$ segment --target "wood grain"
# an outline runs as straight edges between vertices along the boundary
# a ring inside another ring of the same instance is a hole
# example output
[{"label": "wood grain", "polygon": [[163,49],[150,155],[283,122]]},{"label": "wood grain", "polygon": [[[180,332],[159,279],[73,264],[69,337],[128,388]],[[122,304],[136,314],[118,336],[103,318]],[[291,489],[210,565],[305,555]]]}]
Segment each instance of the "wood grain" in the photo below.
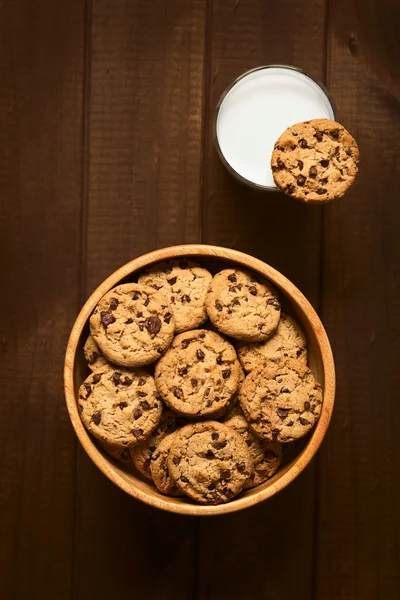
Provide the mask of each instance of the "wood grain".
[{"label": "wood grain", "polygon": [[58,5],[48,0],[39,3],[25,2],[8,2],[1,5],[0,36],[2,40],[0,108],[1,159],[0,164],[1,211],[0,228],[2,291],[1,358],[0,367],[2,387],[0,409],[1,464],[0,493],[0,573],[2,598],[10,599],[49,597],[62,600],[71,598],[75,488],[75,441],[65,409],[62,390],[62,366],[65,346],[74,315],[79,306],[80,238],[80,205],[82,162],[82,96],[84,8],[80,0]]},{"label": "wood grain", "polygon": [[[88,83],[89,113],[87,128],[88,153],[87,235],[84,265],[85,296],[117,267],[148,250],[177,242],[198,240],[199,232],[203,60],[205,3],[201,0],[154,0],[146,2],[100,0],[94,3],[90,18],[90,79]],[[124,595],[134,589],[154,598],[186,598],[193,583],[193,558],[195,551],[194,523],[177,522],[177,517],[153,511],[123,494],[97,472],[92,463],[80,451],[78,478],[79,497],[75,546],[76,557],[90,557],[87,562],[75,561],[75,599]],[[99,565],[105,565],[101,577],[97,576]],[[179,578],[162,575],[180,572]],[[98,526],[111,521],[110,527]]]},{"label": "wood grain", "polygon": [[338,105],[343,124],[351,130],[359,142],[361,170],[357,181],[342,200],[328,208],[326,213],[323,293],[323,316],[333,344],[337,364],[339,385],[336,409],[329,437],[320,454],[319,524],[317,540],[319,557],[316,576],[316,598],[335,600],[353,598],[393,600],[400,597],[399,567],[400,493],[398,470],[400,455],[398,440],[400,413],[399,397],[400,321],[399,267],[400,263],[400,211],[397,188],[400,174],[400,144],[393,132],[400,128],[399,91],[400,40],[398,35],[399,5],[388,0],[350,3],[340,0],[330,5],[328,83]]}]

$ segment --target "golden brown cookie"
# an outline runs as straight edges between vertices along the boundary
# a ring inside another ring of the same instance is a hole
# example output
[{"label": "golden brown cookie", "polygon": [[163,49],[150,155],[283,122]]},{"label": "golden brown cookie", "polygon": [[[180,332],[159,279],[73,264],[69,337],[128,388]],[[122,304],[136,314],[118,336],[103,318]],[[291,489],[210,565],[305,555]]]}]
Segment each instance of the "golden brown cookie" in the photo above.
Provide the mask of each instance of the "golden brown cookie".
[{"label": "golden brown cookie", "polygon": [[205,298],[213,276],[198,264],[185,258],[158,263],[148,268],[139,276],[139,283],[161,291],[168,299],[175,322],[175,329],[177,333],[193,329],[201,325],[206,319]]},{"label": "golden brown cookie", "polygon": [[101,370],[104,370],[104,368],[109,366],[109,363],[106,358],[102,355],[100,350],[93,337],[90,333],[83,347],[85,357],[88,363],[89,368],[94,372]]},{"label": "golden brown cookie", "polygon": [[178,486],[184,493],[200,503],[211,504],[219,504],[229,501],[241,491],[253,470],[253,465],[249,449],[241,436],[227,425],[214,421],[205,421],[184,427],[176,433],[172,442],[168,459],[168,466],[171,476]]},{"label": "golden brown cookie", "polygon": [[160,442],[168,435],[175,431],[182,421],[171,410],[164,406],[160,422],[157,427],[147,439],[142,443],[134,447],[130,448],[130,456],[137,470],[143,475],[149,479],[152,479],[150,467],[153,454],[156,450]]},{"label": "golden brown cookie", "polygon": [[323,394],[320,384],[316,381],[308,367],[301,360],[289,359],[280,365],[275,363],[259,363],[246,378],[240,390],[240,401],[243,411],[252,431],[258,436],[268,441],[291,442],[300,438],[310,431],[317,421],[321,411]]},{"label": "golden brown cookie", "polygon": [[168,467],[168,458],[171,445],[175,435],[174,432],[164,438],[159,444],[154,452],[153,451],[150,467],[151,475],[154,482],[159,491],[160,491],[164,494],[172,496],[178,496],[183,495],[181,491],[176,485],[170,475]]},{"label": "golden brown cookie", "polygon": [[199,329],[177,335],[171,346],[163,357],[158,361],[155,371],[156,386],[165,402],[170,408],[182,416],[193,417],[203,417],[219,413],[223,408],[227,407],[238,386],[240,371],[240,364],[233,346],[220,335],[211,331]]},{"label": "golden brown cookie", "polygon": [[109,368],[102,372],[92,373],[79,388],[79,410],[82,421],[85,426],[99,441],[115,448],[129,448],[145,440],[157,426],[161,418],[163,404],[154,384],[153,377],[143,370],[128,370],[115,367]]},{"label": "golden brown cookie", "polygon": [[260,361],[270,361],[274,362],[283,360],[287,358],[297,358],[307,364],[307,340],[302,330],[296,321],[288,315],[281,313],[281,317],[277,329],[274,333],[266,342],[260,343],[250,343],[238,342],[236,346],[237,348],[239,359],[246,372],[250,372]]},{"label": "golden brown cookie", "polygon": [[174,318],[171,312],[167,298],[160,292],[152,288],[137,284],[122,284],[109,291],[101,300],[90,318],[90,328],[92,336],[106,358],[115,364],[130,367],[138,367],[149,364],[158,359],[171,343],[174,332]]},{"label": "golden brown cookie", "polygon": [[278,325],[280,316],[280,304],[277,292],[270,283],[259,275],[249,271],[234,269],[225,269],[214,276],[206,301],[206,307],[210,320],[217,329],[224,334],[240,340],[251,342],[263,342],[274,332]]},{"label": "golden brown cookie", "polygon": [[231,418],[225,424],[241,435],[249,448],[254,466],[254,471],[246,482],[244,488],[247,489],[259,485],[273,476],[281,464],[283,452],[282,445],[277,442],[268,442],[258,437],[250,430],[249,425],[244,416],[237,415]]},{"label": "golden brown cookie", "polygon": [[271,166],[275,183],[280,190],[289,195],[306,203],[326,203],[342,196],[353,182],[358,171],[359,155],[358,147],[354,139],[346,129],[337,122],[326,119],[315,119],[290,126],[280,137],[275,144],[271,159]]}]

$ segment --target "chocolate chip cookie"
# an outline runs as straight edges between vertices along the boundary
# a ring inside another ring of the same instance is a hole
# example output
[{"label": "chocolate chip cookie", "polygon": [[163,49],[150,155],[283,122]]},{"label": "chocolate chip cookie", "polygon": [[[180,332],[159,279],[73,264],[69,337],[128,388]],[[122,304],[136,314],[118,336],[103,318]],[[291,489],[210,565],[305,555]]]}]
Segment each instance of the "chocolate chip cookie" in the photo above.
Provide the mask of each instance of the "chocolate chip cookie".
[{"label": "chocolate chip cookie", "polygon": [[265,341],[274,331],[278,326],[280,315],[280,304],[277,292],[269,282],[255,273],[234,269],[225,269],[215,275],[206,299],[206,307],[209,318],[216,328],[223,333],[234,338],[250,342],[258,342]]},{"label": "chocolate chip cookie", "polygon": [[153,480],[157,488],[164,494],[172,496],[180,496],[182,493],[173,480],[170,475],[167,462],[171,445],[175,435],[174,433],[167,436],[161,441],[156,449],[153,453],[150,466],[151,474]]},{"label": "chocolate chip cookie", "polygon": [[194,262],[183,258],[181,259],[162,262],[148,268],[139,278],[139,283],[149,286],[161,291],[167,298],[171,307],[171,311],[175,318],[175,329],[177,333],[193,329],[201,325],[206,319],[205,298],[213,276],[205,269]]},{"label": "chocolate chip cookie", "polygon": [[95,341],[91,335],[89,335],[85,343],[83,348],[85,357],[88,363],[89,368],[94,372],[101,370],[104,370],[104,368],[109,366],[109,363],[101,353],[99,348]]},{"label": "chocolate chip cookie", "polygon": [[293,359],[288,359],[280,364],[272,363],[259,363],[246,378],[240,390],[240,401],[243,411],[252,431],[258,436],[269,441],[278,441],[284,443],[291,442],[304,436],[316,423],[320,415],[323,395],[321,386],[314,378],[309,368],[301,361]]},{"label": "chocolate chip cookie", "polygon": [[135,445],[146,439],[157,426],[161,418],[163,404],[156,389],[153,378],[145,370],[139,369],[134,371],[110,367],[103,372],[99,371],[90,375],[81,386],[79,390],[79,409],[81,418],[84,425],[98,440],[114,447],[124,449]]},{"label": "chocolate chip cookie", "polygon": [[173,412],[164,406],[162,416],[159,425],[145,441],[137,446],[130,448],[130,456],[137,470],[142,474],[149,479],[152,479],[150,467],[153,454],[162,440],[168,435],[175,431],[182,422]]},{"label": "chocolate chip cookie", "polygon": [[275,183],[280,190],[306,203],[326,203],[342,196],[353,182],[358,171],[359,151],[356,142],[347,130],[337,122],[326,119],[316,119],[294,125],[285,130],[275,144],[271,160],[271,166]]},{"label": "chocolate chip cookie", "polygon": [[157,360],[170,344],[173,338],[175,321],[167,299],[160,291],[138,284],[121,284],[111,290],[101,299],[90,319],[90,328],[92,336],[106,358],[117,365],[136,367],[147,365]]},{"label": "chocolate chip cookie", "polygon": [[306,338],[302,330],[296,321],[288,315],[281,313],[281,317],[276,331],[266,342],[260,343],[251,343],[247,344],[242,342],[237,343],[237,348],[239,359],[246,372],[250,372],[260,361],[266,361],[279,362],[286,358],[297,358],[307,364],[307,343]]},{"label": "chocolate chip cookie", "polygon": [[249,425],[244,416],[236,416],[225,422],[225,424],[241,435],[249,448],[254,466],[254,471],[246,482],[244,488],[247,489],[259,485],[273,476],[278,469],[281,463],[283,454],[282,445],[278,442],[268,442],[255,436],[250,429]]},{"label": "chocolate chip cookie", "polygon": [[116,447],[109,443],[101,442],[100,444],[107,453],[110,456],[120,462],[127,464],[132,464],[132,460],[130,456],[129,449],[127,448]]},{"label": "chocolate chip cookie", "polygon": [[219,504],[229,501],[241,491],[253,470],[253,465],[249,449],[242,437],[230,427],[215,421],[205,421],[184,427],[177,432],[172,442],[168,459],[168,466],[171,477],[185,494],[199,502],[207,504]]},{"label": "chocolate chip cookie", "polygon": [[168,406],[180,415],[190,417],[203,417],[215,414],[227,406],[238,386],[240,373],[240,364],[233,346],[220,335],[209,330],[195,330],[177,335],[166,353],[158,362],[155,369],[155,377],[156,385],[162,397]]}]

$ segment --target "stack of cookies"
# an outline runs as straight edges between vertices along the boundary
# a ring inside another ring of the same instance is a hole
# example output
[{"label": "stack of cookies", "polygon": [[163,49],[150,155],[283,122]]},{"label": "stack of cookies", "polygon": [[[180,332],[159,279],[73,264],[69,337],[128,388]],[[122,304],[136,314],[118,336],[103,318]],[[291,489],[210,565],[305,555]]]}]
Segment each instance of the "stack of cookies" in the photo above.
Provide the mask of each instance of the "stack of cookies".
[{"label": "stack of cookies", "polygon": [[255,273],[234,268],[225,269],[212,276],[210,272],[192,261],[181,259],[157,264],[140,274],[138,282],[118,285],[102,298],[90,318],[90,333],[83,350],[92,372],[79,389],[79,410],[83,424],[109,454],[119,461],[134,465],[139,472],[152,481],[163,494],[174,496],[185,495],[200,503],[217,504],[230,501],[243,490],[259,485],[274,475],[281,464],[284,446],[308,433],[318,420],[322,403],[322,390],[307,366],[307,341],[300,327],[292,317],[282,313],[278,293],[269,282]]}]

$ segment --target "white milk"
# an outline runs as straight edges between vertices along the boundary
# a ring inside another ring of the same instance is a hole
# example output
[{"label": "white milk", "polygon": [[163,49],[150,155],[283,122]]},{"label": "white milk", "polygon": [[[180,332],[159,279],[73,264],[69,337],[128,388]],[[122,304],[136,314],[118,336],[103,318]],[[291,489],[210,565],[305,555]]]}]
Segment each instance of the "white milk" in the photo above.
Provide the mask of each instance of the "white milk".
[{"label": "white milk", "polygon": [[251,72],[234,84],[221,103],[216,122],[216,133],[221,152],[231,167],[245,179],[262,186],[275,187],[270,166],[271,153],[275,142],[287,127],[302,121],[318,118],[327,118],[334,119],[334,112],[327,96],[319,85],[307,76],[295,70],[278,67],[268,67]]}]

